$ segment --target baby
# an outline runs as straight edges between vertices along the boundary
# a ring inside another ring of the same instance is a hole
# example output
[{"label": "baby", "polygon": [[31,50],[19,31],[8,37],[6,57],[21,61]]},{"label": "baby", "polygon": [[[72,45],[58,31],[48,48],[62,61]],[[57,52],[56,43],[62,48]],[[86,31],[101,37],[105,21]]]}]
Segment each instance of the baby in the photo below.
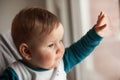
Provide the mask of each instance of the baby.
[{"label": "baby", "polygon": [[75,65],[79,63],[89,55],[100,42],[106,33],[104,30],[107,26],[107,23],[103,24],[104,21],[103,21],[105,17],[102,11],[98,17],[98,18],[97,22],[93,28],[87,32],[88,33],[75,43],[73,43],[70,47],[66,48],[64,48],[62,41],[64,33],[64,31],[63,26],[59,20],[55,15],[48,11],[43,9],[37,8],[26,8],[22,10],[15,16],[15,17],[13,21],[12,26],[11,32],[13,40],[19,53],[22,57],[22,60],[17,61],[7,67],[0,77],[0,80],[67,80],[66,77],[66,73],[68,73]]}]

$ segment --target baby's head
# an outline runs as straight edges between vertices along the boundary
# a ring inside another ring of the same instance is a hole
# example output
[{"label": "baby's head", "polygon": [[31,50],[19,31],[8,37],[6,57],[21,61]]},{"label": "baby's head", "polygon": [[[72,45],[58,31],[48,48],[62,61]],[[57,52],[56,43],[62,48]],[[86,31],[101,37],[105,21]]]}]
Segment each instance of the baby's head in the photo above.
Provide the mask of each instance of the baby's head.
[{"label": "baby's head", "polygon": [[64,32],[63,27],[59,20],[55,15],[48,11],[43,9],[37,8],[28,8],[21,10],[15,17],[12,24],[12,29],[11,31],[13,40],[20,54],[23,58],[23,60],[27,62],[32,66],[38,68],[42,68],[49,69],[57,66],[59,62],[63,56],[64,52],[64,47],[62,41],[61,41],[63,37]]}]

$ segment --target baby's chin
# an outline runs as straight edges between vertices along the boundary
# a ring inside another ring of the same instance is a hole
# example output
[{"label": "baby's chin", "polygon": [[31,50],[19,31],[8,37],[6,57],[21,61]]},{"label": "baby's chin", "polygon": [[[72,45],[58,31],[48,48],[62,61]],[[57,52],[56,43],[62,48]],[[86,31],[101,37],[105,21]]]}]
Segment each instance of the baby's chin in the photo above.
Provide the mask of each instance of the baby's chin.
[{"label": "baby's chin", "polygon": [[57,61],[54,66],[54,67],[58,67],[58,66],[60,63],[60,61]]},{"label": "baby's chin", "polygon": [[58,66],[60,62],[61,61],[59,61],[55,62],[56,63],[52,66],[51,67],[51,68],[55,68],[58,67]]},{"label": "baby's chin", "polygon": [[58,67],[59,63],[60,65],[60,60],[56,60],[58,61],[55,61],[55,63],[48,67],[46,67],[46,69],[50,69]]}]

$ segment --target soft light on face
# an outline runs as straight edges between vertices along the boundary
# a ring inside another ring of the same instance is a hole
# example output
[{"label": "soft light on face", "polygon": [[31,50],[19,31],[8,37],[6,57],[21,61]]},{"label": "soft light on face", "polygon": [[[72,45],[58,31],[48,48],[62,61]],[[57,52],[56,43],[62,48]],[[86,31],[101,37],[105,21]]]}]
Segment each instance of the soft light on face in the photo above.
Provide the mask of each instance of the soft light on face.
[{"label": "soft light on face", "polygon": [[36,67],[48,69],[55,67],[57,67],[57,66],[59,62],[62,58],[64,53],[64,46],[62,42],[62,40],[64,32],[64,31],[63,27],[60,23],[59,26],[53,30],[50,34],[44,37],[43,38],[41,42],[38,43],[40,43],[39,47],[38,47],[32,51],[32,55],[31,53],[32,58],[30,62],[30,64],[31,64]]}]

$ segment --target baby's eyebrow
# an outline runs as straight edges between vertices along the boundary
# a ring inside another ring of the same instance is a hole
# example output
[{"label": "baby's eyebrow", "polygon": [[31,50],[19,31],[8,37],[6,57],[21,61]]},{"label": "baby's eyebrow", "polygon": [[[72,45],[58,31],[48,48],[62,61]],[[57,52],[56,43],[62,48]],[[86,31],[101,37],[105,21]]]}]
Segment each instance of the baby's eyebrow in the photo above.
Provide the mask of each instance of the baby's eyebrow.
[{"label": "baby's eyebrow", "polygon": [[54,42],[63,40],[63,37],[62,39],[56,40],[51,40],[48,42]]}]

